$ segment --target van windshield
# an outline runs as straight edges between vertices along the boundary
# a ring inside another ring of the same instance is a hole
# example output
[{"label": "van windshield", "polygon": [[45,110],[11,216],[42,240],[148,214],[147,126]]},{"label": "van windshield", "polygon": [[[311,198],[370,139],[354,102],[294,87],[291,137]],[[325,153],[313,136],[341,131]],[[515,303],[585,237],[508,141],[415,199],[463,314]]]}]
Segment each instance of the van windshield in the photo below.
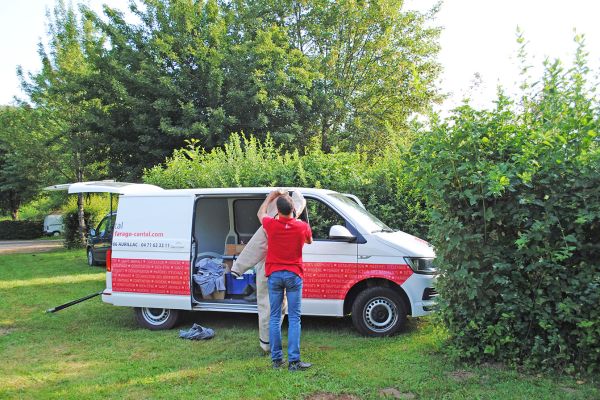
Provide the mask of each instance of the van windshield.
[{"label": "van windshield", "polygon": [[382,232],[394,232],[394,230],[390,228],[384,223],[350,198],[342,194],[337,193],[329,194],[329,195],[340,202],[347,212],[352,215],[355,220],[362,226],[371,233]]}]

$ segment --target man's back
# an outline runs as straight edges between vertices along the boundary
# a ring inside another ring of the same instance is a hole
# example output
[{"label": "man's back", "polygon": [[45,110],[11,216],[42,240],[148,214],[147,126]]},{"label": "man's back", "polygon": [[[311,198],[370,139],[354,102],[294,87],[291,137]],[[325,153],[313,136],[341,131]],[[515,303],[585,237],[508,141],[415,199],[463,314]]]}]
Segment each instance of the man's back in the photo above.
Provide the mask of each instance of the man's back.
[{"label": "man's back", "polygon": [[308,224],[302,221],[292,218],[280,217],[276,219],[266,216],[262,221],[267,237],[268,245],[266,261],[266,275],[268,276],[275,271],[285,270],[293,272],[301,277],[303,276],[302,257],[302,249],[304,245],[312,236],[310,228]]}]

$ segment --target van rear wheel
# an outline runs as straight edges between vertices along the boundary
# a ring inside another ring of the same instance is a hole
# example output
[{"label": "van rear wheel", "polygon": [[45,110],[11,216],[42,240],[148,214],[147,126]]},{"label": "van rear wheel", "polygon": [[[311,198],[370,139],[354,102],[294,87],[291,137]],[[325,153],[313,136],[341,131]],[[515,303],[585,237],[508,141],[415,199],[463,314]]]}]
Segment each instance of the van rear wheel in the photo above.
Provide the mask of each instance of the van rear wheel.
[{"label": "van rear wheel", "polygon": [[160,308],[153,308],[139,307],[134,309],[137,322],[142,326],[150,330],[167,330],[173,328],[178,322],[180,314],[179,310]]},{"label": "van rear wheel", "polygon": [[360,333],[366,336],[377,337],[391,336],[398,332],[406,323],[406,307],[403,300],[396,292],[389,288],[381,287],[371,287],[361,292],[356,298],[352,307],[352,316],[353,324]]}]

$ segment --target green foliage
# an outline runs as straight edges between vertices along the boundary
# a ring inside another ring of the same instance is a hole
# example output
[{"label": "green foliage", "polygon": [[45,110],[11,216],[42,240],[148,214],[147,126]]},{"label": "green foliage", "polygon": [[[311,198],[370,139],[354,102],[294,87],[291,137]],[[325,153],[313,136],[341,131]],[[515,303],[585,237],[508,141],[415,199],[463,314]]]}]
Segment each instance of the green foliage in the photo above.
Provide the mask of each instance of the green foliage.
[{"label": "green foliage", "polygon": [[[307,100],[301,103],[311,106],[308,120],[299,120],[297,125],[305,127],[304,139],[318,137],[324,151],[336,146],[352,150],[358,145],[369,146],[373,151],[381,148],[390,136],[409,132],[407,121],[412,113],[426,111],[429,105],[438,99],[435,83],[440,68],[437,60],[439,30],[430,24],[437,11],[437,6],[425,14],[403,10],[403,0],[390,0],[361,2],[354,0],[326,1],[318,0],[305,1],[289,0],[277,1],[237,1],[231,6],[235,37],[252,38],[275,26],[287,34],[290,45],[310,62],[308,71],[314,73]],[[306,86],[296,84],[300,89]],[[302,147],[308,143],[303,140]]]},{"label": "green foliage", "polygon": [[71,6],[65,6],[64,1],[60,0],[49,16],[48,43],[40,43],[39,51],[42,67],[39,72],[26,74],[20,68],[18,72],[23,90],[27,94],[29,103],[23,102],[20,108],[28,114],[24,122],[33,126],[35,135],[30,136],[26,126],[21,128],[22,134],[28,140],[20,142],[17,148],[21,153],[29,155],[32,162],[38,163],[38,168],[49,172],[54,181],[42,180],[49,184],[56,184],[57,180],[71,182],[93,179],[104,174],[104,158],[107,147],[102,137],[97,134],[99,119],[108,112],[106,106],[102,103],[99,71],[95,63],[105,42],[91,25],[89,19],[81,18]]},{"label": "green foliage", "polygon": [[36,195],[43,182],[50,179],[51,174],[48,170],[48,151],[44,143],[46,131],[41,116],[42,112],[25,105],[15,107],[0,107],[0,208],[10,213],[13,219],[18,219],[21,205],[30,200]]},{"label": "green foliage", "polygon": [[289,150],[302,149],[317,137],[326,152],[334,145],[346,149],[367,145],[373,150],[382,148],[387,136],[405,134],[409,116],[426,110],[438,97],[434,82],[439,72],[437,60],[439,29],[427,28],[436,12],[424,14],[403,11],[401,0],[324,2],[320,0],[273,2],[269,0],[247,1],[132,0],[128,8],[135,17],[126,19],[123,12],[106,6],[102,17],[79,3],[79,11],[59,0],[49,16],[49,35],[39,46],[42,71],[29,74],[19,71],[28,102],[38,110],[47,130],[39,145],[46,151],[39,154],[55,161],[48,164],[49,170],[69,181],[109,177],[124,180],[139,180],[144,168],[160,163],[186,140],[196,139],[208,150],[224,145],[231,132],[250,132],[262,141],[269,133],[273,141]]},{"label": "green foliage", "polygon": [[332,189],[344,193],[352,193],[358,196],[372,213],[391,226],[420,236],[426,231],[427,221],[421,195],[413,186],[402,155],[402,147],[390,146],[381,156],[371,161],[363,151],[342,152],[335,149],[330,153],[325,153],[316,145],[306,150],[306,155],[300,155],[297,151],[291,152],[280,149],[269,136],[263,143],[254,137],[233,134],[222,149],[218,148],[208,152],[200,148],[197,142],[191,141],[186,148],[176,150],[163,166],[157,166],[145,171],[144,181],[165,188],[242,187],[264,186],[273,187],[312,187]]},{"label": "green foliage", "polygon": [[[82,242],[79,233],[79,226],[77,200],[76,196],[72,196],[62,210],[64,227],[65,227],[64,236],[65,247],[70,249],[84,247],[85,243]],[[84,216],[86,228],[86,232],[95,227],[106,214],[110,212],[110,197],[105,195],[89,195],[84,198]],[[117,210],[117,203],[115,198],[113,198],[113,210]]]},{"label": "green foliage", "polygon": [[5,220],[0,222],[0,240],[13,240],[20,239],[24,240],[31,239],[36,239],[41,237],[43,233],[43,223],[40,221],[13,221]]},{"label": "green foliage", "polygon": [[37,197],[25,204],[20,208],[19,215],[22,220],[43,220],[45,216],[49,215],[62,208],[67,200],[67,194],[60,192],[48,192]]},{"label": "green foliage", "polygon": [[600,371],[600,176],[600,114],[593,90],[586,86],[587,72],[583,47],[580,43],[574,67],[565,71],[559,62],[547,62],[543,79],[536,85],[526,85],[533,93],[525,93],[519,105],[500,94],[494,111],[478,111],[466,105],[457,109],[449,120],[436,123],[431,133],[421,138],[415,148],[416,158],[415,171],[431,212],[430,238],[435,246],[442,275],[438,287],[442,298],[441,315],[451,335],[451,343],[461,356],[477,360],[492,359],[569,372],[582,371],[593,373]]}]

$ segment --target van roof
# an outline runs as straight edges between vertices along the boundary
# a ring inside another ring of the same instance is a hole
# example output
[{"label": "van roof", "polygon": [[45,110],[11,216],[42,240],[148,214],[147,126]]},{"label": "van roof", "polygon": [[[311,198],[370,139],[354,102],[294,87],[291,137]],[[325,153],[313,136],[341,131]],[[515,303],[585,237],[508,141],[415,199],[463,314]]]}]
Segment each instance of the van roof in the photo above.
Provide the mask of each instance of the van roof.
[{"label": "van roof", "polygon": [[[263,195],[275,189],[274,187],[236,187],[232,188],[206,188],[184,189],[170,189],[159,191],[139,191],[122,194],[126,196],[153,196],[166,196],[164,197],[177,196],[204,195],[229,195],[250,194]],[[298,190],[305,194],[316,194],[335,193],[334,191],[325,189],[291,187],[287,187],[284,189],[292,191]]]},{"label": "van roof", "polygon": [[[68,193],[113,193],[128,196],[142,196],[147,197],[166,196],[164,197],[175,196],[208,195],[228,195],[251,194],[262,195],[272,191],[275,187],[244,187],[222,188],[173,189],[166,190],[153,185],[110,181],[94,181],[90,182],[79,182],[68,184],[55,185],[45,188],[45,190],[68,190]],[[334,191],[323,189],[294,187],[285,189],[290,190],[300,190],[303,194],[334,193]]]}]

